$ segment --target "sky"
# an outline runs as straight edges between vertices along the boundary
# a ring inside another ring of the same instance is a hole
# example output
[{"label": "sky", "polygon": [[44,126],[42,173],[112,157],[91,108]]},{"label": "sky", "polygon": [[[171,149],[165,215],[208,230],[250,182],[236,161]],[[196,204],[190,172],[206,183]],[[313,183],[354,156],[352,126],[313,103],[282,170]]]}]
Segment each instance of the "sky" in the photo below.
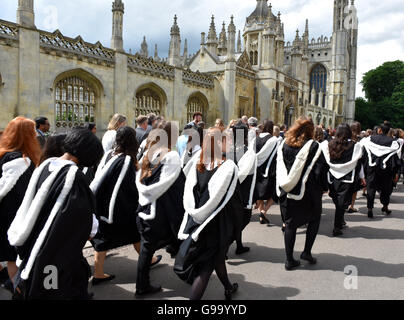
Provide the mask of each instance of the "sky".
[{"label": "sky", "polygon": [[[252,13],[256,5],[256,0],[142,0],[123,0],[125,5],[124,28],[124,46],[126,51],[138,52],[144,35],[149,46],[149,55],[154,55],[154,47],[157,43],[160,57],[167,57],[170,38],[170,29],[173,23],[173,16],[177,14],[183,46],[184,38],[188,38],[188,51],[190,55],[200,49],[200,32],[208,32],[212,14],[215,18],[217,35],[221,32],[223,22],[229,23],[233,14],[237,29],[243,31],[246,17]],[[359,25],[357,96],[364,96],[360,83],[364,73],[387,61],[404,60],[404,9],[403,0],[356,0],[355,4],[358,13]],[[106,47],[110,47],[112,25],[111,0],[71,0],[67,1],[53,0],[35,0],[35,20],[37,28],[51,32],[58,29],[65,35],[74,38],[79,35],[86,41],[92,43],[99,41]],[[304,32],[305,20],[309,19],[310,38],[317,38],[323,35],[329,38],[332,34],[333,8],[334,0],[272,0],[273,13],[281,12],[281,18],[285,25],[285,41],[293,41],[297,29]],[[0,19],[16,22],[17,0],[0,0]]]}]

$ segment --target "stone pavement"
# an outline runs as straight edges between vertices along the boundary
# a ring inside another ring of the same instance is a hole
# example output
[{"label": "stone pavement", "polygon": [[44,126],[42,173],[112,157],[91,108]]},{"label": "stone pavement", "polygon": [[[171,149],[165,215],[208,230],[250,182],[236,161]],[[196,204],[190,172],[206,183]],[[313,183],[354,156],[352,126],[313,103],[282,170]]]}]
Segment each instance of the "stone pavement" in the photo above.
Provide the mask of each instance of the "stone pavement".
[{"label": "stone pavement", "polygon": [[[389,217],[382,215],[380,202],[376,199],[375,220],[367,219],[366,199],[362,196],[358,199],[356,207],[360,209],[360,213],[345,215],[349,228],[345,229],[343,237],[332,238],[334,208],[331,200],[325,195],[322,221],[318,237],[313,249],[313,255],[318,258],[318,265],[310,266],[305,263],[297,271],[287,272],[284,268],[285,257],[279,208],[275,206],[270,209],[271,226],[259,225],[258,215],[254,213],[252,221],[245,231],[243,236],[245,244],[251,248],[250,252],[240,257],[234,255],[235,245],[231,247],[227,264],[230,281],[239,283],[240,289],[234,298],[247,300],[322,299],[340,300],[351,299],[404,299],[404,188],[401,182],[398,190],[393,193],[391,207],[393,214]],[[137,262],[137,254],[132,247],[125,247],[110,252],[105,263],[105,272],[116,275],[116,279],[110,283],[101,285],[93,288],[90,283],[90,291],[94,292],[96,300],[134,300]],[[179,280],[173,271],[173,260],[162,250],[157,253],[164,255],[162,262],[151,271],[152,282],[162,284],[164,291],[148,299],[188,299],[191,287]],[[217,277],[214,273],[204,296],[205,300],[224,300],[224,291]],[[354,266],[358,272],[357,290],[347,290],[343,285],[349,282],[344,273],[345,266]],[[305,239],[305,229],[299,229],[295,249],[295,258],[299,258]],[[85,255],[93,266],[93,249],[85,249]],[[6,299],[10,296],[0,288],[0,299]]]}]

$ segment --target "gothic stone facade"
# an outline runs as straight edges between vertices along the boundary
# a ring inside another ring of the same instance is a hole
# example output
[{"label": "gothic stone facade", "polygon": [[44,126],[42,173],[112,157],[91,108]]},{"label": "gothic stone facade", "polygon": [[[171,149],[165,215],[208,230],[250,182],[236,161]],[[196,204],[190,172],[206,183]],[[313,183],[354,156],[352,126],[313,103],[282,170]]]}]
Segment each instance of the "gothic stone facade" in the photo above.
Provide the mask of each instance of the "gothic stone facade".
[{"label": "gothic stone facade", "polygon": [[330,39],[323,37],[310,41],[307,22],[304,35],[300,37],[298,32],[293,43],[284,43],[284,28],[279,14],[275,16],[266,0],[257,0],[257,7],[247,19],[243,35],[244,42],[242,46],[240,31],[236,42],[236,28],[232,19],[226,30],[225,23],[218,38],[213,16],[207,40],[202,32],[200,51],[188,57],[187,40],[181,55],[181,38],[176,16],[172,27],[169,54],[167,59],[159,59],[156,45],[154,57],[149,57],[147,43],[144,37],[141,51],[134,55],[124,51],[122,33],[123,28],[124,6],[121,0],[115,0],[112,6],[113,20],[111,48],[106,48],[98,42],[94,44],[87,43],[79,36],[73,39],[66,37],[58,30],[51,33],[35,28],[33,0],[18,0],[17,23],[0,20],[0,128],[4,128],[11,118],[22,115],[32,118],[41,115],[48,117],[54,129],[62,131],[86,122],[95,122],[101,133],[105,130],[111,116],[115,113],[125,114],[133,126],[136,115],[154,112],[184,125],[195,111],[202,111],[208,124],[213,124],[216,118],[222,118],[225,122],[243,115],[256,116],[262,120],[270,117],[277,123],[289,123],[302,114],[310,116],[316,121],[333,126],[343,121],[352,121],[354,116],[357,29],[345,29],[344,20],[349,15],[354,15],[353,2],[347,14],[345,9],[348,5],[348,0],[334,1],[334,33]]}]

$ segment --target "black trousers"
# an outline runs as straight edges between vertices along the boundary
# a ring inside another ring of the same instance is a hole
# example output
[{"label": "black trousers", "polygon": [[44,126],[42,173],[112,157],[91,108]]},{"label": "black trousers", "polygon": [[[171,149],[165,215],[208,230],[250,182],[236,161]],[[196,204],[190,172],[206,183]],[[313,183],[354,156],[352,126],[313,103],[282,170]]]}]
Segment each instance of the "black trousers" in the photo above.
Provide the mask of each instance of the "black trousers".
[{"label": "black trousers", "polygon": [[345,209],[340,207],[336,206],[335,217],[334,224],[334,228],[337,229],[342,229],[343,227],[343,223],[344,219]]},{"label": "black trousers", "polygon": [[393,175],[381,175],[375,174],[367,178],[367,205],[368,209],[374,209],[374,202],[377,190],[380,192],[380,200],[383,206],[388,206],[390,202],[390,198],[393,191]]},{"label": "black trousers", "polygon": [[141,247],[138,262],[137,274],[136,287],[139,290],[143,290],[147,289],[150,284],[150,267],[152,259],[156,250],[156,245],[142,236],[141,241]]},{"label": "black trousers", "polygon": [[[292,228],[287,223],[284,236],[286,255],[288,261],[294,261],[293,253],[296,239],[297,228]],[[310,254],[316,238],[319,229],[321,218],[317,218],[319,219],[308,223],[306,235],[306,239],[304,253]]]}]

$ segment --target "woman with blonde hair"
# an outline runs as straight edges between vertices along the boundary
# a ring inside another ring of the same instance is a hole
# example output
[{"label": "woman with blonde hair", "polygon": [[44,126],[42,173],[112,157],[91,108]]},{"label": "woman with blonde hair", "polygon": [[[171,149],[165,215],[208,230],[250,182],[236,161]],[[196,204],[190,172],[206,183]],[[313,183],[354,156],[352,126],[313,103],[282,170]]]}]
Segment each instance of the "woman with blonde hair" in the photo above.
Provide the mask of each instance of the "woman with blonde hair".
[{"label": "woman with blonde hair", "polygon": [[221,119],[217,119],[215,123],[215,127],[218,128],[222,131],[226,130],[225,129],[225,126],[223,120]]},{"label": "woman with blonde hair", "polygon": [[230,282],[228,277],[225,260],[226,254],[230,245],[237,238],[239,215],[243,215],[242,200],[239,196],[238,169],[235,163],[231,160],[227,160],[225,156],[226,152],[227,138],[219,128],[211,128],[204,137],[201,154],[198,161],[193,162],[185,183],[184,202],[185,213],[179,234],[179,239],[183,241],[175,262],[174,270],[180,279],[192,285],[190,300],[201,300],[214,270],[225,289],[225,298],[230,301],[232,296],[237,290],[239,286]]},{"label": "woman with blonde hair", "polygon": [[328,167],[323,155],[319,144],[313,140],[314,132],[314,125],[312,120],[302,116],[286,134],[286,138],[281,145],[278,152],[277,161],[277,192],[280,201],[281,213],[286,225],[284,237],[285,242],[286,258],[285,269],[289,271],[294,269],[300,266],[300,261],[294,259],[293,254],[296,237],[297,228],[298,228],[308,223],[305,248],[300,258],[312,264],[316,264],[316,259],[312,257],[311,251],[319,229],[322,210],[322,195],[328,188],[326,175]]},{"label": "woman with blonde hair", "polygon": [[105,153],[113,149],[116,139],[116,132],[118,129],[127,125],[127,120],[126,116],[119,114],[115,114],[111,119],[108,126],[108,130],[104,135],[102,141],[102,145]]},{"label": "woman with blonde hair", "polygon": [[36,166],[38,165],[41,152],[39,144],[36,138],[35,122],[23,117],[17,117],[8,124],[0,140],[0,262],[7,261],[7,267],[9,278],[12,281],[18,270],[16,264],[17,253],[14,247],[8,242],[7,232],[22,202],[32,174]]}]

